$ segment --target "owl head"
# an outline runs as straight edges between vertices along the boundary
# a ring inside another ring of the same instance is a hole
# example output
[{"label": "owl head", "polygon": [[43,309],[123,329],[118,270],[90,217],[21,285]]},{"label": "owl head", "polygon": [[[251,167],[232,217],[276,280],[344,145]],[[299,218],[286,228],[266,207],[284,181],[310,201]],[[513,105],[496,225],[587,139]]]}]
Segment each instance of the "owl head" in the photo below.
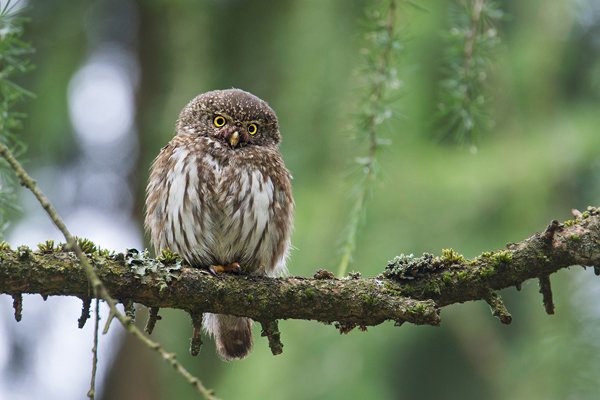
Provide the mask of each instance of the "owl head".
[{"label": "owl head", "polygon": [[180,115],[177,127],[179,132],[184,132],[214,139],[233,149],[256,145],[261,146],[273,146],[277,148],[281,139],[276,116],[272,109],[264,101],[249,93],[238,89],[230,89],[228,90],[216,90],[202,94],[193,99],[183,110]]}]

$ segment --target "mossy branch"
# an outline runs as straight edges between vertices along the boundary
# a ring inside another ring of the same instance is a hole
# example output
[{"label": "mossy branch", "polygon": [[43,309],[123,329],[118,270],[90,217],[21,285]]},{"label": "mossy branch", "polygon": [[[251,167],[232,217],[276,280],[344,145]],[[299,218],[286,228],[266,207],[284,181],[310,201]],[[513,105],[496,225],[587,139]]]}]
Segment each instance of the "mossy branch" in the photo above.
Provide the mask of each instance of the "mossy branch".
[{"label": "mossy branch", "polygon": [[[250,317],[266,326],[278,319],[295,319],[316,320],[327,323],[337,322],[341,330],[377,325],[387,320],[431,325],[440,325],[439,308],[452,304],[478,300],[487,301],[496,316],[506,323],[510,323],[510,316],[495,291],[514,286],[519,287],[524,281],[536,278],[545,282],[548,276],[561,269],[576,265],[591,267],[600,266],[600,217],[596,209],[590,208],[581,218],[561,224],[553,222],[546,230],[516,244],[508,244],[507,249],[483,254],[469,261],[449,249],[440,257],[429,256],[408,261],[406,256],[399,267],[389,268],[377,278],[363,279],[356,275],[339,279],[323,273],[311,279],[298,277],[272,278],[245,275],[239,276],[227,274],[215,277],[204,270],[182,265],[180,261],[174,264],[164,264],[136,251],[107,257],[88,255],[89,260],[112,297],[121,301],[134,302],[155,308],[173,308],[187,311],[195,321],[201,311]],[[51,253],[5,250],[0,251],[0,292],[15,296],[25,293],[37,293],[44,296],[69,295],[87,299],[91,296],[89,283],[77,257],[72,253],[58,250]],[[278,343],[272,330],[271,340]]]}]

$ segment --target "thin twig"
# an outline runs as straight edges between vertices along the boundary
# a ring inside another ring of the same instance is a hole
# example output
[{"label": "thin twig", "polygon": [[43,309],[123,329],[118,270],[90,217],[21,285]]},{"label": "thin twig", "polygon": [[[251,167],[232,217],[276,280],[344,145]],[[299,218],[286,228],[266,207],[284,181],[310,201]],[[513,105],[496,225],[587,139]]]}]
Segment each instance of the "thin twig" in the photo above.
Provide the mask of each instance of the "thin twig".
[{"label": "thin twig", "polygon": [[7,147],[2,143],[0,143],[0,153],[7,161],[19,179],[21,184],[31,190],[57,227],[63,234],[67,241],[67,247],[75,252],[80,261],[81,265],[85,272],[96,295],[106,301],[110,308],[111,313],[121,322],[125,329],[138,338],[148,346],[161,354],[164,360],[169,363],[193,386],[208,399],[216,399],[212,391],[204,387],[199,379],[191,375],[176,359],[175,355],[167,352],[157,343],[150,340],[133,324],[131,318],[125,316],[120,313],[117,308],[117,302],[109,294],[89,262],[87,256],[83,252],[50,202],[38,188],[35,180],[30,177],[15,158]]},{"label": "thin twig", "polygon": [[[469,81],[470,79],[470,72],[474,46],[480,19],[484,4],[484,0],[476,0],[476,1],[473,7],[471,18],[471,24],[466,39],[464,50],[465,57],[463,66],[466,80]],[[468,92],[465,98],[465,103],[468,103],[469,99]]]},{"label": "thin twig", "polygon": [[90,391],[88,392],[88,396],[90,400],[94,400],[95,394],[95,385],[97,369],[97,365],[98,357],[97,358],[98,342],[99,320],[100,320],[99,309],[100,299],[96,297],[96,313],[94,329],[94,345],[92,350],[93,356],[93,361],[91,378]]}]

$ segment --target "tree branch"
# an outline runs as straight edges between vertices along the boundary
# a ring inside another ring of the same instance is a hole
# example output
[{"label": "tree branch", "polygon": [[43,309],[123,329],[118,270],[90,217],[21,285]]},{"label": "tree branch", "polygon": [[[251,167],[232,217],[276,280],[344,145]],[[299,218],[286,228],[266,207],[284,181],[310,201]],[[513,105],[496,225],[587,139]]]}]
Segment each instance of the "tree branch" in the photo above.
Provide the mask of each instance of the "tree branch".
[{"label": "tree branch", "polygon": [[[452,304],[484,299],[491,306],[493,313],[505,323],[510,323],[511,317],[495,291],[512,286],[519,287],[525,280],[540,278],[547,310],[552,302],[548,276],[558,270],[575,265],[594,267],[596,274],[600,273],[600,218],[598,210],[590,207],[579,219],[561,224],[554,222],[545,230],[517,244],[509,244],[506,250],[483,254],[469,261],[450,250],[445,250],[443,256],[405,257],[392,263],[377,278],[361,279],[358,274],[341,279],[331,278],[331,274],[322,271],[311,279],[299,277],[277,278],[225,275],[214,277],[206,271],[176,263],[164,264],[134,250],[111,257],[88,255],[90,262],[112,297],[126,303],[136,302],[148,307],[181,309],[191,314],[193,321],[198,321],[198,315],[207,312],[246,316],[262,323],[266,334],[274,344],[280,345],[277,331],[268,323],[278,319],[297,319],[316,320],[328,323],[337,322],[341,332],[346,333],[356,326],[363,327],[377,325],[387,320],[432,325],[440,325],[439,308]],[[5,248],[0,253],[0,292],[17,297],[23,293],[37,293],[43,296],[62,295],[76,296],[86,300],[93,296],[90,285],[77,257],[72,252],[56,251],[45,254],[20,248],[17,252]]]}]

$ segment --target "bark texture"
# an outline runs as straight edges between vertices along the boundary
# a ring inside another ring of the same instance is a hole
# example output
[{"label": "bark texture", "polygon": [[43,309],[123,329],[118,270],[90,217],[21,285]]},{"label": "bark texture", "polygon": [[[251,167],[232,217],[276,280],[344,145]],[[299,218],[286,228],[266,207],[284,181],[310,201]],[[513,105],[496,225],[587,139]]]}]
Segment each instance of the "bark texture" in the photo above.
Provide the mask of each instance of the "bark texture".
[{"label": "bark texture", "polygon": [[[107,258],[93,252],[87,256],[112,297],[131,307],[132,302],[155,308],[166,307],[185,310],[194,318],[204,312],[246,316],[263,323],[265,333],[274,343],[278,343],[278,330],[267,327],[276,319],[304,319],[336,324],[343,334],[357,327],[373,326],[388,320],[418,324],[440,325],[439,309],[450,304],[478,300],[485,300],[502,323],[510,323],[511,318],[496,291],[511,286],[519,288],[525,280],[538,278],[546,309],[550,313],[553,307],[549,276],[560,269],[576,265],[593,268],[597,275],[600,271],[600,218],[596,209],[590,208],[576,220],[561,224],[554,220],[544,232],[538,233],[519,243],[509,244],[506,249],[483,254],[469,261],[450,250],[444,250],[442,256],[398,257],[376,278],[362,279],[359,274],[339,279],[326,271],[319,270],[313,278],[294,277],[276,278],[224,274],[216,277],[206,271],[175,263],[163,263],[133,249]],[[20,300],[23,293],[36,293],[45,296],[78,296],[88,305],[93,291],[74,253],[43,247],[38,252],[22,247],[14,251],[5,246],[0,252],[0,292],[14,296],[16,315],[21,313]]]}]

